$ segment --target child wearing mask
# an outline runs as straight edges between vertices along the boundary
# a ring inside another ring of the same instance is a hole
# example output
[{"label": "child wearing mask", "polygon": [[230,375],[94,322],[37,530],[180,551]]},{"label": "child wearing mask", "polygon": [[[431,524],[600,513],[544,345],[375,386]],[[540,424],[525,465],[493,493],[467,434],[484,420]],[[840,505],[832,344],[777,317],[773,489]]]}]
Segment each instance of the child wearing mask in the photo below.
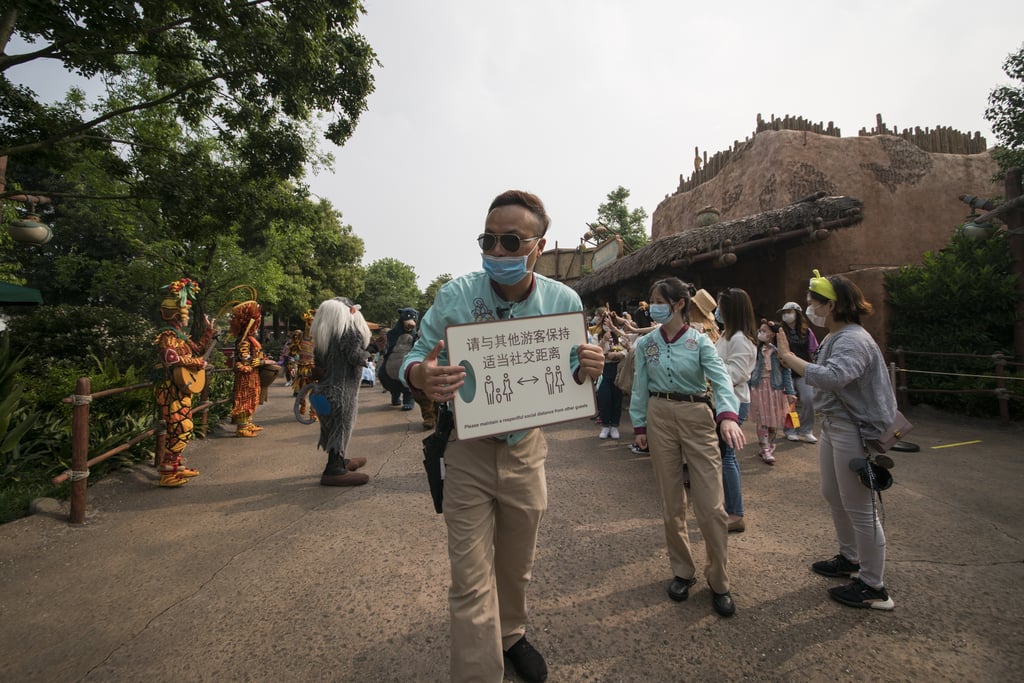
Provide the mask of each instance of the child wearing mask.
[{"label": "child wearing mask", "polygon": [[[785,333],[790,348],[798,358],[809,363],[813,361],[818,348],[818,341],[801,306],[797,302],[786,302],[778,312],[783,322],[782,329]],[[808,384],[803,376],[794,371],[793,376],[794,387],[798,396],[797,410],[799,422],[799,428],[786,427],[784,431],[788,440],[815,444],[817,440],[813,433],[815,421],[814,400],[814,388]]]},{"label": "child wearing mask", "polygon": [[757,435],[760,449],[759,455],[766,464],[774,465],[775,439],[779,428],[783,427],[786,414],[790,411],[796,400],[796,392],[793,384],[791,371],[781,365],[775,343],[775,339],[780,327],[777,323],[762,318],[757,334],[758,344],[754,367],[749,379],[750,395],[750,413],[757,426]]}]

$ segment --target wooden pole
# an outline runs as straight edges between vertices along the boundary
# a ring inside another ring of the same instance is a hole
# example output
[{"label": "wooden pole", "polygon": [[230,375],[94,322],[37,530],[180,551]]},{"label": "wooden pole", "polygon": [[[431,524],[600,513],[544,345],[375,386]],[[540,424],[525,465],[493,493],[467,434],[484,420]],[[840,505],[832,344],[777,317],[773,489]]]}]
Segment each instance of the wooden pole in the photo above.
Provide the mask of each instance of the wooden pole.
[{"label": "wooden pole", "polygon": [[[1012,272],[1017,276],[1016,285],[1017,292],[1016,319],[1014,326],[1014,353],[1017,361],[1024,361],[1024,207],[1017,207],[1004,213],[1003,219],[1008,229],[1008,244],[1011,255]],[[1007,203],[1022,196],[1022,168],[1016,167],[1007,170],[1004,183],[1004,198]]]},{"label": "wooden pole", "polygon": [[77,382],[75,394],[73,398],[72,421],[71,494],[70,501],[69,524],[85,524],[88,467],[89,419],[91,396],[91,381],[89,377],[80,377]]},{"label": "wooden pole", "polygon": [[1008,394],[1006,387],[1005,375],[1006,359],[1002,353],[995,353],[994,358],[995,363],[996,383],[997,387],[995,393],[998,400],[1001,423],[1004,427],[1009,425],[1009,417]]}]

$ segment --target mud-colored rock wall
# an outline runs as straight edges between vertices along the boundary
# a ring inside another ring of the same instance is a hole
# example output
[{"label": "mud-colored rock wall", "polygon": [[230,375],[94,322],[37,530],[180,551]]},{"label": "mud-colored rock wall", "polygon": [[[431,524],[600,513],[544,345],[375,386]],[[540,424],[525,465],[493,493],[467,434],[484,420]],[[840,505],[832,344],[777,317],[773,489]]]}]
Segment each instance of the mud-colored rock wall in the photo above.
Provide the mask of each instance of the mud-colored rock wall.
[{"label": "mud-colored rock wall", "polygon": [[835,231],[829,239],[785,249],[757,249],[742,253],[735,266],[699,275],[700,284],[710,289],[736,285],[750,291],[758,314],[771,315],[787,299],[804,303],[807,280],[815,267],[825,274],[845,274],[859,284],[878,311],[864,325],[884,344],[887,316],[884,303],[883,273],[900,265],[921,263],[924,253],[944,247],[970,210],[958,197],[963,193],[989,197],[1002,194],[1001,185],[992,180],[998,169],[989,154],[929,154],[903,138],[887,135],[842,138],[803,131],[771,130],[758,133],[733,153],[730,162],[712,179],[691,190],[666,197],[653,212],[652,233],[653,240],[696,227],[696,214],[708,205],[718,208],[722,222],[784,206],[817,191],[856,197],[864,202],[864,221],[859,225]]}]

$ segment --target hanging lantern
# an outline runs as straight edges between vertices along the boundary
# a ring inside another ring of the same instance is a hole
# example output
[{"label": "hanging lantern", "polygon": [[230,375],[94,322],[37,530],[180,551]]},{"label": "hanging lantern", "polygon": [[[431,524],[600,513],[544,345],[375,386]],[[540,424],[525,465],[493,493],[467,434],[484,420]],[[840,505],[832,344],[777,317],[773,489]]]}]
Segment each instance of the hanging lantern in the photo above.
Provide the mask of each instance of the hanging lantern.
[{"label": "hanging lantern", "polygon": [[11,222],[8,226],[8,231],[11,236],[16,242],[26,244],[42,245],[48,243],[52,238],[52,230],[47,224],[40,222],[37,215],[29,213],[25,217]]},{"label": "hanging lantern", "polygon": [[720,213],[718,209],[712,206],[707,206],[698,211],[696,218],[696,224],[699,228],[718,223],[720,219]]}]

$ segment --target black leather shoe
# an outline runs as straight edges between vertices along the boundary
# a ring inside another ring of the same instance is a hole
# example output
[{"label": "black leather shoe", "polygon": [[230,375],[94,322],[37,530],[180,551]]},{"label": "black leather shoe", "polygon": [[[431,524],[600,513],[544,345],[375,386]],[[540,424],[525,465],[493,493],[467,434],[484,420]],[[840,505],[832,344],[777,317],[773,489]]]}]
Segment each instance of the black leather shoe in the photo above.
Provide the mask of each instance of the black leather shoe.
[{"label": "black leather shoe", "polygon": [[547,680],[548,671],[544,658],[527,640],[524,635],[505,652],[519,677],[530,683],[542,683]]},{"label": "black leather shoe", "polygon": [[688,599],[689,588],[696,583],[696,578],[686,579],[678,577],[674,577],[667,589],[668,594],[671,599],[678,602],[684,601]]},{"label": "black leather shoe", "polygon": [[736,608],[729,592],[721,593],[714,592],[712,588],[712,604],[715,611],[720,615],[724,617],[730,617],[734,615]]}]

